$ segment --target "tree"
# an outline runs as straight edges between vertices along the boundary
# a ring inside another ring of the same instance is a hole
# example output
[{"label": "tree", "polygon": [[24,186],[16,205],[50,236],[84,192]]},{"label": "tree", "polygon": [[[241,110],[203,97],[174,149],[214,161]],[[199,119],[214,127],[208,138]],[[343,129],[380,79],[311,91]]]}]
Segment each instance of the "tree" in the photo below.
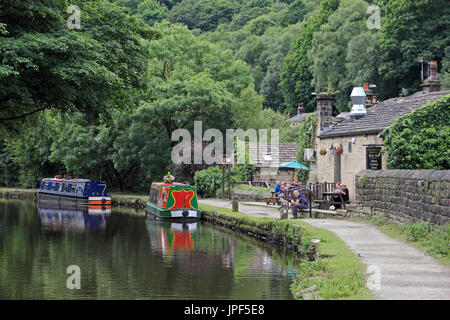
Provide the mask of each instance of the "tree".
[{"label": "tree", "polygon": [[383,98],[396,96],[403,87],[410,92],[414,92],[420,90],[420,64],[414,61],[418,58],[423,58],[425,62],[431,60],[436,60],[441,68],[445,53],[445,48],[449,45],[450,35],[450,30],[448,26],[450,19],[450,7],[447,0],[420,0],[416,1],[400,0],[385,1],[384,11],[385,17],[382,27],[380,43],[381,63],[378,70],[382,76],[381,87],[383,94]]},{"label": "tree", "polygon": [[290,4],[286,12],[281,20],[280,25],[284,27],[302,21],[304,17],[307,13],[308,12],[303,0],[296,0],[291,4]]},{"label": "tree", "polygon": [[160,5],[156,0],[144,0],[139,4],[137,8],[136,15],[151,26],[152,26],[157,22],[159,22],[168,17],[168,9],[164,6]]},{"label": "tree", "polygon": [[219,24],[228,22],[232,20],[234,14],[238,8],[237,4],[229,0],[184,0],[175,6],[170,10],[169,20],[175,23],[182,23],[186,25],[191,29],[198,28],[204,31],[213,31]]},{"label": "tree", "polygon": [[0,19],[5,24],[8,34],[0,36],[0,102],[2,106],[0,113],[0,124],[4,125],[6,121],[17,120],[46,109],[52,109],[61,111],[78,110],[94,118],[109,106],[122,98],[124,90],[142,90],[146,88],[145,73],[148,63],[148,51],[143,44],[143,40],[152,40],[157,36],[150,28],[136,18],[128,16],[122,8],[105,1],[88,1],[80,4],[82,14],[81,21],[81,30],[71,30],[66,26],[68,1],[64,0],[22,1],[2,0]]},{"label": "tree", "polygon": [[[366,12],[369,4],[362,0],[343,0],[336,11],[329,16],[327,23],[321,26],[320,31],[316,32],[313,37],[312,46],[308,52],[308,59],[311,63],[310,70],[313,76],[313,84],[315,91],[320,92],[327,91],[329,87],[333,88],[337,91],[336,107],[341,112],[346,111],[350,101],[349,96],[351,92],[353,85],[362,86],[362,82],[368,82],[374,80],[374,74],[376,70],[376,58],[368,54],[374,54],[374,48],[377,38],[377,31],[368,30],[366,24]],[[369,78],[360,79],[365,76],[372,76]],[[355,80],[360,81],[355,84]]]},{"label": "tree", "polygon": [[306,111],[309,112],[315,110],[315,103],[310,94],[314,91],[311,85],[312,75],[309,69],[311,63],[308,57],[308,51],[311,46],[313,34],[319,30],[321,25],[325,23],[330,15],[338,8],[340,0],[323,0],[320,4],[319,10],[305,22],[298,38],[292,52],[286,56],[281,73],[280,89],[283,95],[286,104],[290,110],[294,110],[299,102],[304,102]]}]

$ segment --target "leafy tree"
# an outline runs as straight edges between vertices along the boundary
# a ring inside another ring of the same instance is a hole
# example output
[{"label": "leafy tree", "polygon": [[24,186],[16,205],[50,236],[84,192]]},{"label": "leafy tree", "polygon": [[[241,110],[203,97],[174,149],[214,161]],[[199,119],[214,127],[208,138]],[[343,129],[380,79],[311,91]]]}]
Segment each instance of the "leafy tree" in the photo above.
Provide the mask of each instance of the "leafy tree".
[{"label": "leafy tree", "polygon": [[[374,67],[369,66],[374,63],[372,57],[368,57],[367,52],[374,54],[373,46],[377,38],[371,35],[377,31],[371,31],[367,29],[366,22],[366,12],[369,4],[362,0],[343,0],[336,11],[329,16],[327,23],[321,26],[320,30],[314,34],[313,39],[312,46],[308,52],[308,60],[312,63],[310,69],[313,76],[313,83],[315,91],[320,92],[326,91],[330,87],[338,90],[336,106],[339,111],[346,111],[350,99],[349,98],[355,79],[355,73],[358,73],[358,80],[360,80],[360,76],[369,74],[374,71]],[[363,82],[374,80],[367,78],[356,84],[360,87]],[[368,67],[368,69],[359,70],[354,68],[355,66]],[[347,59],[352,59],[351,63],[346,64]],[[364,61],[364,58],[369,58],[369,61]],[[351,50],[348,49],[351,42]]]},{"label": "leafy tree", "polygon": [[310,94],[314,91],[311,85],[312,75],[309,69],[311,62],[308,58],[308,51],[311,46],[314,32],[319,31],[321,25],[325,23],[330,15],[338,8],[340,0],[323,0],[317,12],[308,19],[303,26],[292,52],[285,57],[283,68],[281,74],[280,89],[282,92],[285,102],[289,109],[293,111],[300,102],[304,102],[306,112],[315,110],[315,103]]},{"label": "leafy tree", "polygon": [[291,24],[294,24],[303,20],[304,17],[307,13],[308,12],[303,0],[296,0],[291,4],[290,4],[283,17],[280,22],[281,26],[285,27]]},{"label": "leafy tree", "polygon": [[449,25],[450,17],[450,7],[447,0],[420,0],[416,1],[400,0],[392,0],[384,3],[384,12],[385,18],[382,26],[380,44],[381,62],[379,69],[382,79],[380,85],[383,98],[396,96],[403,87],[410,92],[414,92],[420,90],[420,64],[414,60],[421,57],[426,61],[438,60],[439,68],[443,67],[441,63],[445,56],[445,48],[449,45],[450,33]]},{"label": "leafy tree", "polygon": [[276,23],[266,16],[260,16],[248,22],[246,26],[245,26],[250,32],[251,33],[260,36],[265,33],[267,29],[271,26],[275,26],[277,24]]},{"label": "leafy tree", "polygon": [[425,169],[446,170],[450,170],[450,150],[448,147],[450,144],[450,94],[438,100],[428,104],[416,110],[409,114],[395,120],[390,127],[386,129],[383,133],[385,137],[385,150],[388,156],[387,162],[389,169]]},{"label": "leafy tree", "polygon": [[445,58],[442,63],[442,72],[440,76],[441,80],[442,88],[444,90],[450,90],[450,46],[447,46],[445,50],[445,54],[446,54]]},{"label": "leafy tree", "polygon": [[152,26],[157,22],[159,22],[167,18],[169,13],[167,8],[161,5],[155,0],[144,0],[138,5],[136,13],[140,18],[151,26]]},{"label": "leafy tree", "polygon": [[60,172],[62,168],[61,163],[50,163],[49,158],[51,152],[49,146],[52,144],[57,133],[51,113],[47,111],[39,115],[34,115],[24,120],[23,125],[10,131],[4,136],[3,147],[1,151],[2,157],[5,161],[2,166],[3,170],[14,169],[12,172],[7,172],[3,179],[8,186],[14,185],[29,188],[36,188],[39,184],[42,177],[52,175],[56,172]]},{"label": "leafy tree", "polygon": [[177,25],[170,26],[167,22],[162,22],[155,27],[164,36],[160,39],[151,43],[151,75],[150,84],[154,91],[154,100],[143,104],[141,110],[153,115],[153,121],[164,127],[168,137],[171,137],[173,131],[179,128],[192,129],[194,120],[203,120],[203,129],[212,128],[223,130],[230,127],[234,121],[238,122],[245,115],[241,115],[238,101],[247,97],[256,97],[251,87],[252,81],[249,68],[242,61],[234,60],[231,51],[221,51],[218,47],[197,38],[185,27]]},{"label": "leafy tree", "polygon": [[62,111],[77,110],[95,116],[110,105],[121,98],[124,90],[141,90],[147,87],[144,77],[148,62],[148,51],[143,44],[143,39],[150,40],[155,37],[155,33],[139,20],[126,14],[120,7],[105,1],[88,1],[80,4],[82,14],[81,23],[81,30],[71,30],[66,26],[68,1],[62,0],[55,1],[47,0],[37,2],[29,0],[23,1],[2,0],[0,20],[7,25],[8,34],[0,37],[0,102],[2,106],[0,113],[0,123],[23,118],[46,109],[53,109]]},{"label": "leafy tree", "polygon": [[175,6],[174,6],[170,12],[169,18],[172,22],[185,24],[191,29],[198,28],[204,31],[210,31],[215,29],[219,24],[231,21],[235,12],[237,11],[238,7],[235,3],[229,0],[184,0]]}]

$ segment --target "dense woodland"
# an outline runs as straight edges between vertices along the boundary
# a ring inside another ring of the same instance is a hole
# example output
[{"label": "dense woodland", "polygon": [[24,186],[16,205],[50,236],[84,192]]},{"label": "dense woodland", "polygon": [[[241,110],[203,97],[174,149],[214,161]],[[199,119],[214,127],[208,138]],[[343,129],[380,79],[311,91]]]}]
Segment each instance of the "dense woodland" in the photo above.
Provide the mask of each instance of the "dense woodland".
[{"label": "dense woodland", "polygon": [[[331,92],[336,95],[335,114],[350,110],[350,90],[366,81],[375,84],[379,100],[419,91],[421,66],[417,59],[438,61],[440,78],[444,89],[450,89],[450,7],[446,0],[340,0],[104,0],[82,1],[52,0],[0,0],[0,185],[11,186],[36,187],[42,177],[65,173],[106,180],[114,190],[146,191],[150,181],[160,179],[170,162],[171,133],[178,128],[192,129],[194,120],[203,120],[203,128],[281,129],[281,142],[303,142],[304,138],[297,128],[288,126],[287,118],[295,114],[299,103],[304,102],[307,113],[316,108],[311,92]],[[69,29],[67,7],[75,3],[81,8],[81,29]],[[366,21],[372,17],[367,9],[371,5],[379,5],[381,16],[380,29],[369,29]]]}]

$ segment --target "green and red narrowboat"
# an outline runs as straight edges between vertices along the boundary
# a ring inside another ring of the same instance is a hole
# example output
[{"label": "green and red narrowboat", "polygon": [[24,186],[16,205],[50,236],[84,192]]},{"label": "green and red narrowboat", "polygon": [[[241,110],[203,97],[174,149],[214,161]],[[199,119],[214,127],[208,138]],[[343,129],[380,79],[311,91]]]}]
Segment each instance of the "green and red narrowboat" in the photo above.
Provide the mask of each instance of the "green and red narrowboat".
[{"label": "green and red narrowboat", "polygon": [[149,198],[145,210],[155,218],[162,220],[174,220],[193,221],[201,219],[201,212],[198,207],[197,194],[195,188],[189,185],[173,182],[153,182],[151,188]]}]

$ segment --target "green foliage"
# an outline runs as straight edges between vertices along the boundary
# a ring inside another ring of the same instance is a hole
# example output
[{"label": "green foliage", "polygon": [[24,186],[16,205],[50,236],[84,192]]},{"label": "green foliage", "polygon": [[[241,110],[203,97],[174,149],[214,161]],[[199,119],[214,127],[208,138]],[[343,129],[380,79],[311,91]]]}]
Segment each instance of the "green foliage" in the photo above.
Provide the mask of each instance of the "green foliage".
[{"label": "green foliage", "polygon": [[195,188],[200,197],[207,198],[215,197],[214,186],[216,191],[221,188],[222,182],[222,171],[220,167],[215,166],[204,170],[197,171],[194,176]]},{"label": "green foliage", "polygon": [[237,4],[229,0],[183,0],[172,8],[169,15],[170,21],[177,23],[182,23],[186,25],[191,29],[199,28],[203,31],[210,31],[215,29],[219,24],[228,22],[232,20],[234,14],[238,8]]},{"label": "green foliage", "polygon": [[[312,148],[315,138],[316,126],[317,122],[316,118],[315,113],[311,113],[304,122],[299,125],[297,129],[299,134],[299,138],[298,142],[299,144],[299,148],[297,152],[297,161],[309,167],[310,167],[311,163],[312,162],[304,160],[304,150],[308,148]],[[305,185],[308,181],[309,175],[309,171],[305,170],[297,170],[297,180],[300,181]]]},{"label": "green foliage", "polygon": [[367,19],[366,14],[369,4],[362,0],[343,0],[336,11],[329,16],[327,23],[321,26],[320,30],[314,34],[312,45],[308,52],[308,58],[312,63],[310,70],[313,75],[313,84],[316,92],[324,92],[330,87],[337,90],[335,106],[340,112],[349,111],[348,107],[350,103],[349,98],[353,86],[362,86],[363,82],[373,82],[377,81],[376,65],[376,46],[379,32],[368,29],[366,23]]},{"label": "green foliage", "polygon": [[123,98],[124,90],[141,90],[146,88],[145,73],[148,63],[148,51],[145,45],[145,40],[155,39],[155,33],[139,20],[126,14],[122,8],[105,1],[88,1],[80,3],[80,8],[83,14],[81,30],[71,30],[66,26],[68,1],[63,0],[53,1],[19,1],[5,0],[2,6],[2,23],[6,23],[8,34],[0,37],[0,55],[2,63],[0,67],[0,124],[10,120],[22,119],[28,115],[47,109],[52,109],[61,111],[78,110],[94,118],[108,107]]},{"label": "green foliage", "polygon": [[280,24],[285,27],[291,24],[294,24],[303,20],[304,17],[307,13],[307,9],[303,1],[304,0],[296,0],[291,4],[290,4],[283,17],[281,20]]},{"label": "green foliage", "polygon": [[450,7],[447,0],[420,0],[416,1],[400,0],[385,1],[383,7],[385,16],[381,30],[382,36],[380,40],[380,52],[381,62],[379,66],[379,71],[382,76],[380,86],[382,97],[395,96],[404,88],[411,92],[420,90],[420,63],[415,62],[415,59],[422,57],[425,63],[430,60],[437,60],[440,66],[445,54],[445,50],[448,45],[450,37],[450,30],[448,26],[450,19]]},{"label": "green foliage", "polygon": [[159,22],[167,18],[169,13],[167,8],[161,5],[155,0],[144,0],[137,6],[137,10],[136,12],[137,16],[147,23],[152,26],[157,22]]},{"label": "green foliage", "polygon": [[395,120],[390,127],[386,129],[383,133],[385,137],[385,149],[388,155],[388,167],[391,169],[425,169],[448,170],[450,167],[450,150],[448,147],[450,144],[450,94],[438,100],[428,104],[416,110],[409,114]]},{"label": "green foliage", "polygon": [[446,224],[443,226],[436,226],[427,221],[428,222],[423,222],[409,223],[405,226],[405,230],[408,242],[409,241],[421,243],[425,245],[427,252],[431,253],[438,256],[449,256],[450,252],[450,224]]},{"label": "green foliage", "polygon": [[311,82],[313,77],[309,69],[311,63],[308,57],[308,51],[312,45],[312,41],[314,33],[320,30],[320,26],[325,23],[330,15],[338,8],[339,0],[322,0],[319,9],[304,24],[292,52],[285,57],[283,68],[281,72],[281,76],[280,87],[286,104],[289,108],[293,109],[297,106],[299,102],[304,102],[306,112],[315,111],[315,103],[310,94],[314,91]]},{"label": "green foliage", "polygon": [[416,223],[410,223],[406,225],[406,232],[408,241],[426,241],[429,237],[429,236],[432,231],[432,226],[430,222],[418,222]]}]

